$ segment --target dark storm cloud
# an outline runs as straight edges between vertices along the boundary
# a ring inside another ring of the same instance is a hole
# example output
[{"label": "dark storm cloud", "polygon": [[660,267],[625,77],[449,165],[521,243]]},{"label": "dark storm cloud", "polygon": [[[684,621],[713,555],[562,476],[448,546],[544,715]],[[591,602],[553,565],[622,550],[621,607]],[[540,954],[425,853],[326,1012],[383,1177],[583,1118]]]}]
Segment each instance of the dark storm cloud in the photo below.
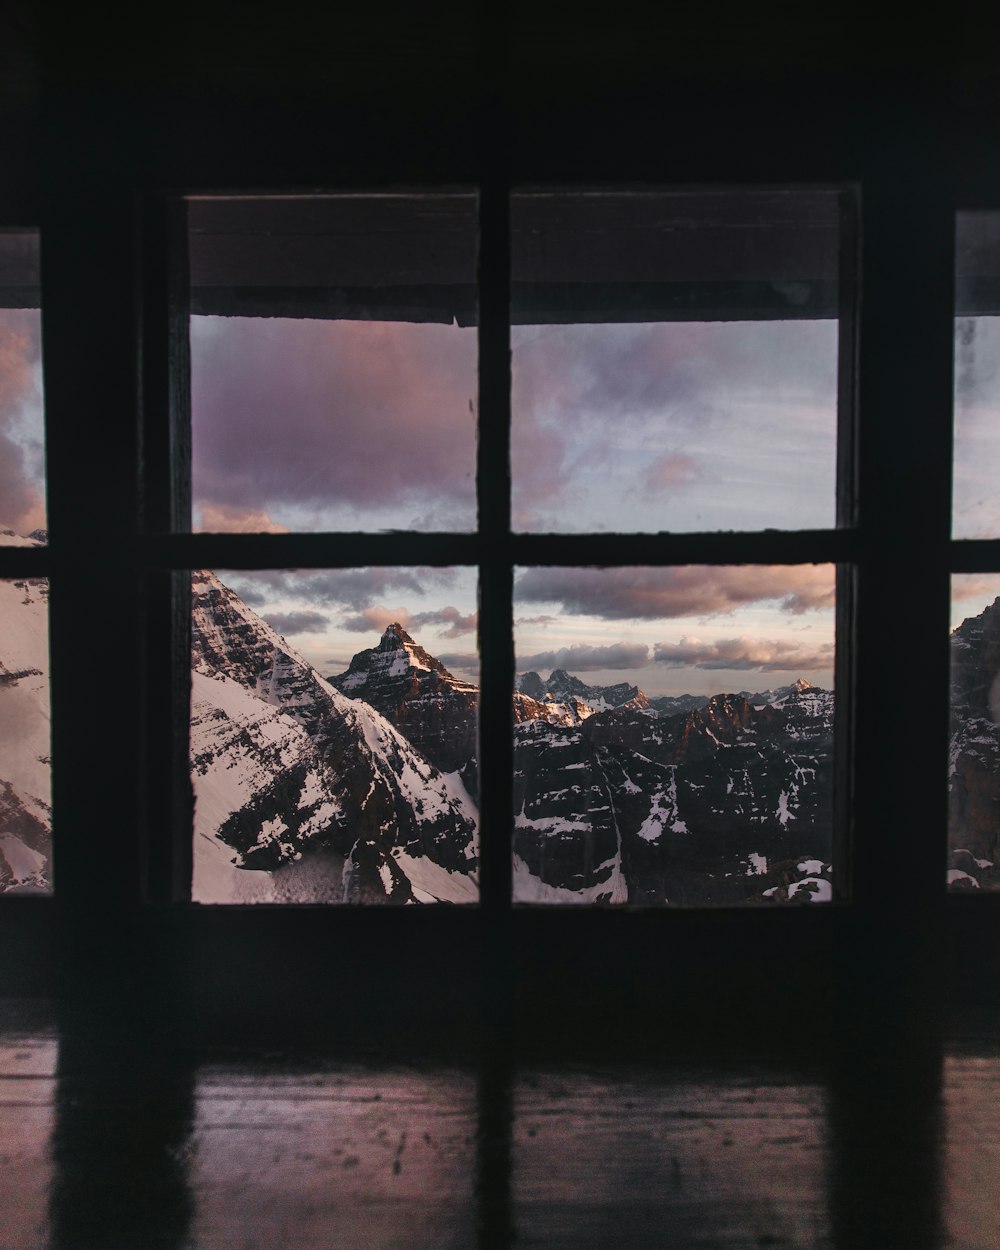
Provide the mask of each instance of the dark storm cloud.
[{"label": "dark storm cloud", "polygon": [[262,617],[271,627],[284,636],[309,633],[323,633],[329,625],[329,618],[321,613],[307,610],[284,613],[267,613]]},{"label": "dark storm cloud", "polygon": [[829,667],[834,661],[834,649],[832,643],[810,648],[794,641],[738,637],[707,642],[694,638],[683,637],[679,643],[655,643],[653,659],[670,667],[685,668],[740,670],[757,670],[766,672],[791,671]]},{"label": "dark storm cloud", "polygon": [[457,506],[472,515],[474,507],[475,424],[470,405],[476,393],[476,332],[449,326],[307,320],[212,318],[192,321],[193,484],[195,499],[214,508],[266,513],[290,504],[318,508],[338,504],[377,508],[440,500],[446,509]]},{"label": "dark storm cloud", "polygon": [[[41,490],[41,397],[35,391],[35,371],[40,359],[40,319],[36,310],[2,309],[0,313],[0,524],[10,525],[20,534],[45,523]],[[36,407],[33,424],[37,424],[37,449],[34,454],[15,435],[14,426],[20,422],[26,407]]]},{"label": "dark storm cloud", "polygon": [[760,601],[778,600],[783,610],[794,614],[835,605],[835,580],[832,565],[791,566],[678,566],[665,568],[631,567],[605,569],[592,567],[532,568],[523,571],[515,583],[516,603],[557,603],[566,614],[592,615],[608,619],[650,619],[723,614]]},{"label": "dark storm cloud", "polygon": [[613,669],[630,669],[642,667],[648,662],[649,649],[644,644],[620,643],[601,645],[578,644],[528,655],[517,655],[518,670],[563,668],[574,672]]},{"label": "dark storm cloud", "polygon": [[223,575],[223,580],[234,588],[251,607],[264,606],[284,597],[313,605],[357,613],[374,606],[377,601],[391,595],[404,594],[422,596],[429,591],[448,587],[454,580],[453,570],[446,568],[429,568],[367,567],[316,571],[269,570],[250,574],[233,571]]}]

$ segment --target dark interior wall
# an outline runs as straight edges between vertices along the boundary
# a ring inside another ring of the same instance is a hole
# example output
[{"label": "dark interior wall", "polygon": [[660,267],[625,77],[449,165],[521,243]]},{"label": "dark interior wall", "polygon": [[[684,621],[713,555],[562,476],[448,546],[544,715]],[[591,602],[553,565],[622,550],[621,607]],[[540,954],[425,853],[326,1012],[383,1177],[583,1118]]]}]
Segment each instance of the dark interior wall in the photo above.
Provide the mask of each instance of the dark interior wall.
[{"label": "dark interior wall", "polygon": [[[369,965],[381,966],[397,1002],[418,1009],[431,988],[442,1019],[466,1016],[481,999],[502,1013],[513,995],[526,1017],[589,1021],[690,1008],[803,1017],[788,990],[806,970],[819,969],[817,1001],[835,1004],[933,999],[944,983],[991,991],[966,957],[996,946],[995,907],[943,906],[944,792],[907,786],[906,778],[937,775],[946,739],[947,657],[941,643],[947,610],[952,214],[956,205],[1000,206],[993,147],[1000,136],[1000,82],[973,6],[956,6],[946,23],[908,13],[905,24],[881,24],[860,7],[823,13],[790,4],[769,12],[623,5],[597,19],[566,5],[205,6],[191,3],[118,13],[15,4],[5,19],[10,67],[0,99],[0,212],[7,224],[42,224],[46,324],[50,440],[55,742],[60,879],[56,903],[2,909],[0,923],[20,957],[4,971],[16,989],[54,984],[110,990],[141,980],[226,1015],[304,1012],[297,981],[308,970],[319,1014],[344,1001],[379,1016],[367,995]],[[101,731],[148,719],[143,683],[127,682],[114,706],[92,711],[93,666],[106,644],[106,618],[80,605],[114,603],[123,669],[137,677],[156,665],[143,641],[150,602],[132,576],[142,549],[140,390],[154,244],[139,230],[148,194],[183,190],[496,184],[859,183],[864,211],[861,395],[861,527],[852,548],[862,606],[855,647],[858,764],[854,781],[855,905],[817,915],[508,915],[485,925],[475,916],[434,913],[420,918],[416,940],[407,916],[300,912],[259,916],[142,906],[147,738],[138,730],[109,771]],[[884,732],[884,673],[920,673],[923,732],[894,738]],[[892,884],[880,870],[889,860],[901,865]]]}]

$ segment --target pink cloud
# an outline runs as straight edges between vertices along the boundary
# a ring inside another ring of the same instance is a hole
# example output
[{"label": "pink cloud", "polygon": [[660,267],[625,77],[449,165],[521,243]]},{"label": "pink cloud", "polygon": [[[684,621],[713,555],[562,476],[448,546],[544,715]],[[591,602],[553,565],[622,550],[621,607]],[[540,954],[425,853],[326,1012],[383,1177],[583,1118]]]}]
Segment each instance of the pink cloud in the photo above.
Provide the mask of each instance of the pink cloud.
[{"label": "pink cloud", "polygon": [[515,603],[558,603],[563,612],[573,615],[592,615],[611,620],[669,618],[726,614],[753,603],[777,600],[782,610],[794,614],[835,606],[835,571],[832,565],[746,565],[738,566],[693,566],[598,568],[592,567],[543,567],[524,569],[515,582]]},{"label": "pink cloud", "polygon": [[677,644],[659,642],[654,645],[654,660],[670,667],[691,667],[705,669],[748,670],[752,669],[768,672],[783,672],[830,667],[834,660],[834,648],[832,642],[811,648],[797,642],[784,640],[771,640],[742,636],[708,642],[694,637],[682,637]]},{"label": "pink cloud", "polygon": [[275,523],[266,511],[242,508],[238,506],[203,504],[199,507],[199,520],[198,529],[205,532],[272,533],[288,533],[288,527]]},{"label": "pink cloud", "polygon": [[702,467],[693,456],[678,452],[671,452],[657,458],[645,470],[643,480],[646,490],[650,492],[658,492],[666,489],[679,487],[694,481],[702,476]]}]

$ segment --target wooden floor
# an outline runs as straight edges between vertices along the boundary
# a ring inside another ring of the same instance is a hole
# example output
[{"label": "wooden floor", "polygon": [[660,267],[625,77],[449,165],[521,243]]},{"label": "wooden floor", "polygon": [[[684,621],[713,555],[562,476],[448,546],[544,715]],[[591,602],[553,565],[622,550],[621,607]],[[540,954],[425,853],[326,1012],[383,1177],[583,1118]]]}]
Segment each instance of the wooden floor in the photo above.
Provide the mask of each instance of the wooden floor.
[{"label": "wooden floor", "polygon": [[278,1053],[191,1053],[146,1037],[110,1040],[94,1029],[58,1027],[46,1003],[7,1002],[0,1016],[0,1250],[278,1250],[434,1250],[523,1247],[565,1250],[803,1247],[994,1250],[1000,1243],[1000,1047],[994,1020],[967,1020],[919,1062],[896,1063],[892,1054],[804,1056],[797,1062],[731,1058],[723,1049],[709,1062],[688,1058],[666,1062],[513,1060],[495,1054],[485,1063],[405,1062],[405,1038],[390,1058]]}]

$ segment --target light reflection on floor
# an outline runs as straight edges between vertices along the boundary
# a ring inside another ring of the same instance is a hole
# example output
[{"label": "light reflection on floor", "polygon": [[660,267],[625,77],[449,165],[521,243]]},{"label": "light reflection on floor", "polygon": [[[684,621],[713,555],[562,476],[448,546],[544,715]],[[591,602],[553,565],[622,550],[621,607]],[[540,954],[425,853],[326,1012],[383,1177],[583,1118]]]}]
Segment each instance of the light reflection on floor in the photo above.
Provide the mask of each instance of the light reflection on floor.
[{"label": "light reflection on floor", "polygon": [[55,1118],[55,1095],[58,1048],[53,1025],[33,1012],[18,1012],[14,1018],[0,1011],[0,1230],[0,1246],[14,1250],[45,1250],[49,1245],[48,1201],[52,1166],[50,1150]]},{"label": "light reflection on floor", "polygon": [[831,1245],[825,1191],[826,1109],[822,1087],[759,1074],[693,1075],[609,1070],[576,1074],[554,1071],[525,1073],[516,1085],[513,1184],[514,1219],[520,1244],[562,1250],[609,1247],[780,1245],[790,1247],[825,1247]]},{"label": "light reflection on floor", "polygon": [[209,1067],[201,1070],[196,1079],[195,1116],[189,1154],[189,1176],[196,1198],[191,1242],[198,1247],[228,1246],[234,1213],[238,1211],[244,1247],[288,1247],[304,1250],[375,1247],[381,1250],[466,1249],[476,1242],[476,1082],[470,1074],[365,1068],[302,1071]]},{"label": "light reflection on floor", "polygon": [[943,1190],[944,1220],[949,1239],[948,1250],[993,1250],[1000,1245],[1000,1043],[991,1039],[982,1039],[977,1043],[965,1043],[951,1047],[945,1057],[943,1073],[944,1133],[945,1137]]}]

